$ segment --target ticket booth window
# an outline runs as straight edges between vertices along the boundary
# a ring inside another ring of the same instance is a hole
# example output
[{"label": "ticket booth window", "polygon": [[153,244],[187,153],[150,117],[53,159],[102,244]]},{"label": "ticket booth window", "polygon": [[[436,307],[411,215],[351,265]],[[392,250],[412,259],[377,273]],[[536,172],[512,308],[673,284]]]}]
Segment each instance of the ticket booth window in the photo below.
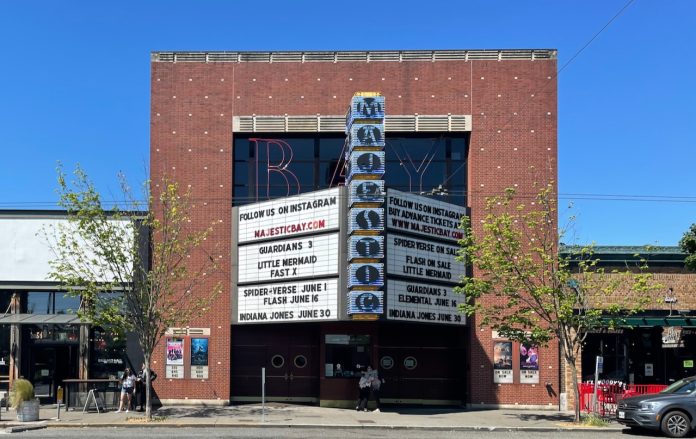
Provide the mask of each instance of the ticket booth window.
[{"label": "ticket booth window", "polygon": [[325,377],[330,378],[350,378],[355,376],[359,376],[359,369],[364,367],[370,364],[371,355],[370,346],[370,335],[326,334],[325,339],[325,350],[326,354],[325,363]]}]

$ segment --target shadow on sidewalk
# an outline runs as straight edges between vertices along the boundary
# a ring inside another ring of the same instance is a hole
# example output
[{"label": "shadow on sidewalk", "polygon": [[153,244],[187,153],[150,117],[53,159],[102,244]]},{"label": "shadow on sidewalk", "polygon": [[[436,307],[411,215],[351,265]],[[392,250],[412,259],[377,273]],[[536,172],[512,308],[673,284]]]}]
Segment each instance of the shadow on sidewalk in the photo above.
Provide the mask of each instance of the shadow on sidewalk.
[{"label": "shadow on sidewalk", "polygon": [[387,413],[394,413],[402,415],[423,416],[442,415],[469,412],[472,410],[468,410],[462,407],[429,407],[415,406],[411,407],[405,406],[396,406],[386,405],[382,404],[381,411]]},{"label": "shadow on sidewalk", "polygon": [[559,413],[527,412],[522,412],[518,413],[506,412],[504,416],[517,419],[521,421],[530,422],[573,422],[574,416],[563,413]]},{"label": "shadow on sidewalk", "polygon": [[[261,416],[263,410],[261,405],[252,404],[246,405],[218,406],[161,407],[152,413],[156,416],[164,416],[170,418],[215,418],[224,417],[231,418],[242,417],[247,418],[251,416]],[[292,405],[273,403],[270,403],[266,405],[266,414],[291,411],[293,407]]]}]

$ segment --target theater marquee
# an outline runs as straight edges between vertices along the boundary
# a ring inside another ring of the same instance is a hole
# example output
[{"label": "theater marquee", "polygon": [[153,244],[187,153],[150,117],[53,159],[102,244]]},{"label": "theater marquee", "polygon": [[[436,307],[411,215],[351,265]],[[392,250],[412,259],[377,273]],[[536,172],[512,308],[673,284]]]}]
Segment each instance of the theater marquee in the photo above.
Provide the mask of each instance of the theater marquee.
[{"label": "theater marquee", "polygon": [[387,252],[388,256],[387,269],[387,274],[415,278],[428,281],[436,281],[457,284],[465,271],[464,264],[455,260],[458,250],[458,246],[428,240],[413,238],[403,235],[388,234],[387,239]]},{"label": "theater marquee", "polygon": [[239,269],[238,284],[246,283],[303,278],[315,278],[321,276],[334,275],[338,274],[338,233],[326,235],[310,236],[296,239],[280,240],[248,245],[239,247]]},{"label": "theater marquee", "polygon": [[458,303],[464,297],[454,294],[452,286],[434,285],[426,281],[408,281],[390,280],[387,289],[387,299],[389,303],[388,318],[392,320],[399,320],[460,325],[466,323],[465,316],[458,311]]},{"label": "theater marquee", "polygon": [[[339,258],[340,249],[345,247],[340,238],[340,188],[334,188],[271,201],[242,206],[235,210],[237,235],[236,267],[234,277],[236,294],[232,302],[233,322],[239,324],[336,320],[340,318],[338,302],[339,292],[339,272],[343,258]],[[365,251],[373,246],[366,243],[359,248]]]},{"label": "theater marquee", "polygon": [[239,323],[245,323],[306,321],[311,320],[335,320],[337,316],[338,279],[325,279],[318,281],[306,281],[289,283],[256,285],[245,287],[239,287],[237,319]]},{"label": "theater marquee", "polygon": [[458,325],[465,324],[466,320],[458,310],[458,303],[465,298],[454,293],[454,288],[466,272],[464,263],[456,260],[459,250],[457,242],[462,236],[462,232],[459,228],[461,218],[467,214],[466,208],[427,197],[389,189],[386,196],[387,216],[386,222],[387,282],[386,315],[388,320],[399,320]]},{"label": "theater marquee", "polygon": [[339,188],[334,188],[286,198],[248,205],[240,207],[237,215],[239,228],[238,244],[269,239],[274,239],[303,234],[318,233],[339,229]]},{"label": "theater marquee", "polygon": [[387,195],[386,203],[387,209],[387,228],[394,230],[401,231],[454,242],[462,238],[463,234],[459,227],[462,217],[466,215],[466,208],[434,199],[390,189]]}]

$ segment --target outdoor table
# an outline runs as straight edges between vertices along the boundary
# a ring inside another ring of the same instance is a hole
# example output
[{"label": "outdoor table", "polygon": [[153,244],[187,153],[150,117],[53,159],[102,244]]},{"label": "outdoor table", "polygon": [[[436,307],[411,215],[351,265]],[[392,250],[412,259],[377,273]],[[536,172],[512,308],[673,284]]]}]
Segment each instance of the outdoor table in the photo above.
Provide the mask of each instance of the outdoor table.
[{"label": "outdoor table", "polygon": [[[71,407],[72,399],[76,399],[80,392],[88,393],[90,390],[94,389],[97,394],[101,396],[105,409],[109,409],[109,402],[106,397],[107,392],[119,393],[118,387],[119,381],[118,379],[65,379],[63,381],[65,388],[65,407],[66,411]],[[76,405],[81,406],[78,402]]]}]

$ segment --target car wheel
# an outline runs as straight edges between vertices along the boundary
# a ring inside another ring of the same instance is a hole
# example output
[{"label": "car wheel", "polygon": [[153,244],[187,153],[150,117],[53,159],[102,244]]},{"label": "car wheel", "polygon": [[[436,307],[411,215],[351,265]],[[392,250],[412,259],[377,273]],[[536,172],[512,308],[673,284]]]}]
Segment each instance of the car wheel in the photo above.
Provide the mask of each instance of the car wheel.
[{"label": "car wheel", "polygon": [[661,425],[661,429],[664,434],[669,437],[678,438],[685,437],[690,432],[691,428],[689,417],[685,413],[678,411],[674,411],[666,414],[663,418]]}]

